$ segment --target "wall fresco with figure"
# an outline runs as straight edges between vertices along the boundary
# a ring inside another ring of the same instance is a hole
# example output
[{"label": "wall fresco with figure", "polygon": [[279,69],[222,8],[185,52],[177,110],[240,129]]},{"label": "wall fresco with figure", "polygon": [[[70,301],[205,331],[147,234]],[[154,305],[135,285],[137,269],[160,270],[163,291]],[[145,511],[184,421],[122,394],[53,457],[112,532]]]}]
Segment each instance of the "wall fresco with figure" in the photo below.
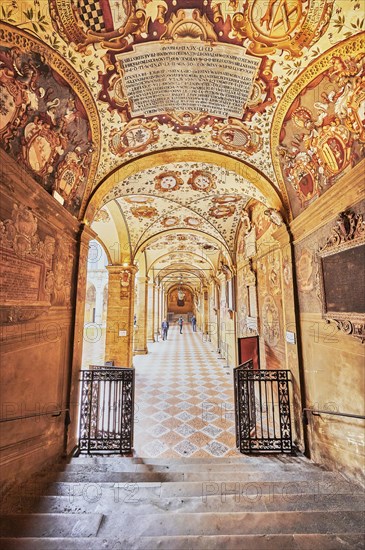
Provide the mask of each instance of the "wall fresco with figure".
[{"label": "wall fresco with figure", "polygon": [[287,112],[280,134],[280,144],[278,151],[283,176],[295,217],[327,190],[347,171],[356,165],[365,155],[365,58],[363,54],[342,57],[335,52],[331,58],[329,68],[320,74],[302,90]]},{"label": "wall fresco with figure", "polygon": [[12,157],[49,193],[56,191],[63,198],[65,207],[77,217],[82,200],[91,166],[93,151],[92,135],[88,115],[80,99],[61,74],[48,65],[41,53],[35,52],[22,52],[19,47],[0,47],[0,80],[1,98],[0,107],[1,111],[0,134],[1,147]]}]

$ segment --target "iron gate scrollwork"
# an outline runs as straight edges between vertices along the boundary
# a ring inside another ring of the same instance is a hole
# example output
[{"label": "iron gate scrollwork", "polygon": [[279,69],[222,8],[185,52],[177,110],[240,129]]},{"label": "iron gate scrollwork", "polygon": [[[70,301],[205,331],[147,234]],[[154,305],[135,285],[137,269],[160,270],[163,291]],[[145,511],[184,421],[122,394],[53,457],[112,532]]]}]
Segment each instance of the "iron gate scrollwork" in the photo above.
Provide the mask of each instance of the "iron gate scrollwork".
[{"label": "iron gate scrollwork", "polygon": [[269,452],[292,453],[293,449],[291,429],[290,397],[289,392],[290,370],[269,370],[253,369],[253,362],[249,361],[234,369],[235,408],[236,416],[236,444],[241,453]]},{"label": "iron gate scrollwork", "polygon": [[92,366],[89,370],[81,370],[81,397],[79,439],[79,452],[90,454],[101,452],[124,454],[131,454],[133,447],[134,401],[134,368],[129,368]]}]

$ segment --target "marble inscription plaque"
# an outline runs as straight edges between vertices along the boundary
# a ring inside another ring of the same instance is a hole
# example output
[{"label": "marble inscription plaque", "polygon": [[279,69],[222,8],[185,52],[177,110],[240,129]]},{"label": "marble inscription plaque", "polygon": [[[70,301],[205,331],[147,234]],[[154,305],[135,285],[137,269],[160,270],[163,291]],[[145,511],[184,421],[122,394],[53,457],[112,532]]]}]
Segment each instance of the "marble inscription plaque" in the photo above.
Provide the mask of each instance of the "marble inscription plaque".
[{"label": "marble inscription plaque", "polygon": [[42,270],[42,265],[30,259],[24,258],[19,258],[2,250],[1,254],[0,283],[0,298],[2,302],[7,301],[18,301],[35,302],[40,299],[39,293]]},{"label": "marble inscription plaque", "polygon": [[209,45],[189,42],[168,44],[158,42],[147,45],[135,45],[133,53],[116,55],[120,64],[123,76],[124,91],[130,102],[132,116],[153,115],[174,111],[205,112],[218,117],[233,117],[242,118],[246,103],[250,95],[252,85],[260,60],[245,54],[245,49],[237,46],[225,45]]}]

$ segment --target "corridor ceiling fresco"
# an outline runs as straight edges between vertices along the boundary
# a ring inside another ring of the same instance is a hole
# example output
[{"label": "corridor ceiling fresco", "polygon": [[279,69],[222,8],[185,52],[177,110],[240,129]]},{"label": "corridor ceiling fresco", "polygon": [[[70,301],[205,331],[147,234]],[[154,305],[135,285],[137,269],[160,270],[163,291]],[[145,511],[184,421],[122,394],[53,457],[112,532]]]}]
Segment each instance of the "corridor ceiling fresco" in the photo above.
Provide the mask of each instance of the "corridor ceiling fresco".
[{"label": "corridor ceiling fresco", "polygon": [[[130,238],[131,255],[150,238],[147,251],[153,263],[162,240],[153,239],[160,231],[201,231],[209,243],[218,242],[232,253],[242,212],[249,203],[273,207],[271,198],[276,192],[286,221],[298,215],[365,155],[365,30],[363,3],[356,0],[76,0],[25,1],[5,0],[1,5],[0,52],[1,123],[0,130],[1,145],[49,192],[56,192],[63,198],[65,208],[80,219],[84,218],[90,195],[110,181],[95,212],[97,228],[114,222],[116,206]],[[149,166],[149,159],[170,150],[189,150],[190,162],[156,161]],[[224,159],[234,158],[264,182],[260,187],[257,182],[225,167]],[[222,154],[222,168],[211,165],[208,159],[210,152]],[[145,163],[132,175],[127,171],[128,164],[140,157]],[[194,151],[207,151],[207,162],[195,161]],[[119,179],[109,186],[113,170]],[[191,238],[187,247],[196,248]],[[113,215],[107,207],[113,202]]]}]

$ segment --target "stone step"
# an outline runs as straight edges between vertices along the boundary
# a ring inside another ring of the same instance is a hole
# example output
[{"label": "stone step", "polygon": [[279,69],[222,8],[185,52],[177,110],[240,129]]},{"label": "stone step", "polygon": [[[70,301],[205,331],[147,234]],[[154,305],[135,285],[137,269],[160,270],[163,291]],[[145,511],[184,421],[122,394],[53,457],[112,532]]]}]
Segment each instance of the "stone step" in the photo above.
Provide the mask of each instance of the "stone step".
[{"label": "stone step", "polygon": [[364,533],[364,513],[355,511],[340,511],[326,512],[320,511],[288,512],[281,512],[211,513],[188,513],[172,514],[162,513],[150,515],[127,515],[111,514],[105,517],[99,531],[101,537],[118,537],[121,533],[125,536],[127,532],[140,537],[168,536],[237,535],[262,534],[281,534],[346,533]]},{"label": "stone step", "polygon": [[317,468],[319,467],[302,455],[297,456],[278,454],[270,454],[257,456],[253,455],[244,455],[237,452],[237,456],[223,457],[187,457],[165,458],[137,457],[139,456],[129,457],[125,457],[118,455],[80,455],[71,459],[69,463],[105,463],[103,464],[121,462],[139,464],[171,465],[176,464],[210,464],[214,465],[219,464],[254,464],[260,467],[266,464],[297,464],[302,463]]},{"label": "stone step", "polygon": [[159,498],[149,495],[149,498],[143,498],[139,496],[139,492],[128,491],[119,492],[111,491],[107,493],[92,493],[81,496],[44,496],[40,498],[34,497],[23,497],[18,509],[23,513],[34,511],[38,513],[100,513],[107,515],[112,513],[129,514],[152,514],[164,512],[184,513],[239,512],[294,511],[318,510],[327,511],[365,511],[364,495],[333,494],[327,495],[310,494],[300,495],[279,495],[265,494],[252,498],[239,495],[212,495],[205,498]]},{"label": "stone step", "polygon": [[4,550],[131,550],[266,550],[364,550],[364,538],[363,534],[338,533],[338,534],[255,535],[244,535],[228,536],[224,535],[179,537],[147,537],[137,540],[133,538],[42,538],[8,538],[0,539],[1,545]]},{"label": "stone step", "polygon": [[214,471],[208,471],[191,473],[166,471],[158,472],[151,471],[145,472],[134,472],[90,471],[86,468],[83,472],[68,472],[50,473],[43,479],[50,480],[68,482],[85,482],[91,479],[95,483],[111,482],[118,483],[126,482],[127,483],[152,482],[156,481],[165,482],[197,481],[237,482],[286,481],[291,481],[295,476],[295,481],[308,480],[329,481],[333,480],[334,476],[332,472],[317,470],[309,473],[306,471],[287,472],[282,470],[274,471],[239,472],[222,471],[218,473]]},{"label": "stone step", "polygon": [[178,463],[168,464],[151,464],[118,462],[108,463],[83,463],[73,462],[66,465],[62,471],[67,472],[85,472],[87,468],[88,472],[106,471],[111,472],[185,472],[189,473],[204,472],[213,472],[254,473],[258,471],[265,472],[289,472],[294,473],[299,471],[306,472],[310,475],[313,472],[322,471],[315,467],[311,467],[303,464],[294,464],[268,463],[260,465],[240,463],[229,464],[221,463],[217,464],[211,463],[204,464],[194,463],[190,465]]},{"label": "stone step", "polygon": [[99,530],[104,515],[98,513],[88,514],[59,514],[47,513],[45,514],[35,513],[29,514],[18,514],[4,515],[0,517],[0,532],[2,537],[95,537]]},{"label": "stone step", "polygon": [[[364,534],[353,534],[343,533],[338,535],[326,534],[264,535],[244,535],[228,536],[224,535],[206,536],[174,537],[146,537],[141,540],[143,545],[139,550],[244,550],[351,550],[364,550]],[[73,550],[73,547],[67,547],[67,550]],[[48,550],[54,550],[51,546]]]},{"label": "stone step", "polygon": [[30,483],[22,487],[18,494],[18,497],[47,495],[52,496],[62,495],[67,496],[81,496],[91,499],[96,495],[105,494],[115,495],[118,500],[129,497],[132,491],[138,491],[139,499],[148,499],[154,497],[178,498],[182,497],[191,498],[202,498],[202,494],[220,496],[232,493],[253,500],[262,494],[279,495],[295,495],[299,497],[303,494],[357,494],[364,495],[364,489],[343,479],[330,478],[326,481],[300,480],[293,478],[289,481],[263,481],[257,482],[253,481],[239,482],[203,482],[199,481],[187,482],[153,482],[123,483],[89,481],[83,482],[54,482],[50,483],[40,482]]}]

